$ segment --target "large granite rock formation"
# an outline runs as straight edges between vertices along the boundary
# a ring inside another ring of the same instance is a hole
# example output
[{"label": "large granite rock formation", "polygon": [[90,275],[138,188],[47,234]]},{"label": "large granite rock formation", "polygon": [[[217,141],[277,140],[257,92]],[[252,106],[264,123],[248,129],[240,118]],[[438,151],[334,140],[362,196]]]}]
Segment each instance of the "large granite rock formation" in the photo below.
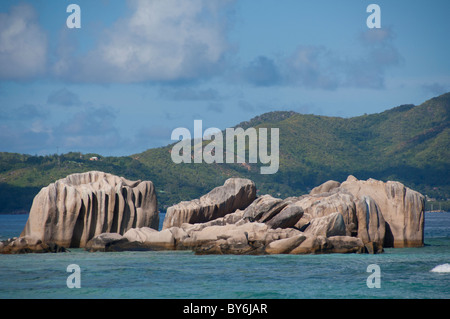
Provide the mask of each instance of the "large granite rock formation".
[{"label": "large granite rock formation", "polygon": [[291,204],[302,207],[304,214],[294,227],[303,230],[309,226],[312,219],[329,215],[338,212],[343,216],[346,229],[346,236],[356,236],[362,240],[364,244],[375,243],[377,247],[416,247],[423,246],[424,240],[423,236],[424,220],[424,196],[406,187],[401,183],[392,181],[384,182],[371,179],[366,181],[357,179],[351,175],[342,183],[329,181],[313,189],[309,195],[302,196]]},{"label": "large granite rock formation", "polygon": [[[376,235],[376,226],[385,227],[384,247],[416,247],[423,246],[424,242],[424,215],[425,199],[423,195],[406,187],[401,183],[393,181],[384,182],[373,179],[368,179],[367,181],[359,180],[352,176],[349,176],[346,181],[341,184],[339,188],[351,194],[357,199],[366,201],[367,217],[365,221],[369,236],[374,236],[373,240],[377,241],[377,236],[381,236],[382,229],[380,229]],[[364,224],[364,220],[361,219],[360,224]]]},{"label": "large granite rock formation", "polygon": [[[116,251],[139,250],[191,250],[198,254],[307,254],[330,253],[360,253],[369,252],[366,248],[361,239],[349,236],[333,236],[327,237],[304,233],[294,228],[270,228],[266,223],[250,222],[241,219],[238,223],[230,224],[203,226],[203,224],[184,224],[180,227],[172,227],[158,232],[144,229],[131,230],[118,239],[104,240],[100,234],[89,242],[86,249],[90,251]],[[371,253],[378,252],[371,249]]]},{"label": "large granite rock formation", "polygon": [[329,253],[381,253],[384,247],[414,247],[423,245],[424,207],[424,196],[397,182],[383,182],[370,179],[363,182],[350,175],[345,182],[329,181],[313,189],[310,194],[282,199],[266,195],[256,197],[255,183],[246,179],[228,179],[223,186],[218,187],[198,199],[169,207],[162,231],[157,231],[158,219],[155,193],[151,182],[132,182],[116,176],[98,172],[71,175],[42,189],[36,198],[21,240],[16,239],[0,243],[0,252],[53,251],[59,246],[41,246],[51,242],[64,247],[83,247],[90,251],[159,250],[191,250],[198,254],[306,254]]},{"label": "large granite rock formation", "polygon": [[174,206],[168,208],[163,225],[163,229],[169,228],[173,226],[179,226],[184,223],[200,223],[205,222],[222,217],[239,209],[244,209],[253,202],[256,196],[256,189],[255,184],[251,180],[239,178],[231,178],[226,180],[223,186],[217,187],[212,190],[207,194],[197,199],[190,201],[184,201]]},{"label": "large granite rock formation", "polygon": [[[171,217],[164,230],[159,232],[147,228],[131,229],[124,236],[128,243],[119,242],[108,249],[115,251],[136,246],[148,249],[190,249],[199,254],[298,254],[321,253],[375,253],[382,252],[384,247],[423,246],[423,196],[405,187],[398,182],[360,181],[350,175],[343,184],[333,181],[327,182],[315,188],[310,194],[299,197],[291,197],[284,200],[267,195],[260,196],[244,209],[229,209],[212,215],[213,207],[219,207],[218,203],[228,202],[230,192],[220,190],[221,199],[216,192],[213,202],[206,196],[192,202],[184,202],[173,207],[179,207],[178,215],[174,215],[175,210],[171,210]],[[199,212],[209,212],[199,217]],[[203,222],[191,222],[199,219]]]},{"label": "large granite rock formation", "polygon": [[97,235],[104,233],[113,233],[124,234],[127,230],[137,227],[149,227],[157,229],[159,224],[159,217],[157,209],[157,201],[153,184],[149,181],[130,181],[124,178],[97,171],[70,175],[43,188],[34,199],[27,223],[21,235],[38,239],[44,243],[52,242],[64,247],[84,247],[88,241]]}]

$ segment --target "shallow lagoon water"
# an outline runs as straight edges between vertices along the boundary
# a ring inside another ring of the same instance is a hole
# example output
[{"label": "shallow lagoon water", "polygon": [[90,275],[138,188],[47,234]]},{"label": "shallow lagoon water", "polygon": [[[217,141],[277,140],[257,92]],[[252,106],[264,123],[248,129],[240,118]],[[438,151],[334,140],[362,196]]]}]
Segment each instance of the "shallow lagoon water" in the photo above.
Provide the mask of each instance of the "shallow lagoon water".
[{"label": "shallow lagoon water", "polygon": [[[300,298],[450,298],[450,272],[431,272],[436,266],[450,263],[450,213],[426,213],[425,232],[425,246],[420,248],[385,249],[385,253],[377,255],[345,254],[310,255],[278,255],[256,256],[214,255],[198,256],[188,251],[90,253],[80,249],[71,249],[71,253],[48,254],[0,255],[0,298],[189,298],[193,299],[216,298],[257,298],[261,299]],[[0,215],[0,239],[19,235],[27,219],[26,215]],[[81,288],[69,289],[65,282],[70,273],[65,270],[69,264],[78,264],[81,269]],[[379,264],[381,272],[381,288],[368,288],[366,282],[369,274],[366,267],[371,264]]]}]

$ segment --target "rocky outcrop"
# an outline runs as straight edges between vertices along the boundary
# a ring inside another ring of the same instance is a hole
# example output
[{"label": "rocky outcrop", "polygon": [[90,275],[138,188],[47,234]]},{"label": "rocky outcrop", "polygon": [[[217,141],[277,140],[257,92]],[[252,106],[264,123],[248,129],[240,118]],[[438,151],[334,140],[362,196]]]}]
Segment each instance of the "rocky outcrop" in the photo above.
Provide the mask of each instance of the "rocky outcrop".
[{"label": "rocky outcrop", "polygon": [[[225,197],[220,199],[217,192],[213,200],[207,196],[193,202],[185,202],[175,206],[184,207],[186,212],[193,207],[190,213],[174,215],[174,209],[167,225],[178,224],[159,231],[145,227],[129,229],[119,240],[106,245],[105,251],[116,251],[132,249],[163,250],[189,249],[198,254],[307,254],[330,253],[380,253],[392,236],[394,245],[415,243],[415,239],[423,235],[423,209],[421,205],[422,195],[409,189],[397,182],[359,181],[351,176],[343,184],[333,181],[327,182],[314,189],[311,194],[283,199],[265,195],[260,196],[244,209],[229,208],[224,216],[220,217],[223,213],[212,215],[213,207],[220,207],[219,203],[228,203],[223,207],[232,207],[229,191],[219,191]],[[202,215],[201,220],[207,219],[210,215],[210,220],[198,223],[187,222],[179,223],[183,220],[196,220],[192,216],[199,218],[198,212],[209,212]],[[252,183],[239,181],[239,185],[252,185]],[[413,230],[409,227],[416,227],[416,232],[411,236]],[[180,216],[191,216],[187,218],[176,219]],[[391,228],[403,231],[390,232]],[[205,208],[198,208],[200,201]]]},{"label": "rocky outcrop", "polygon": [[315,195],[323,193],[327,193],[340,186],[340,183],[336,181],[330,180],[316,187],[311,190],[310,195]]},{"label": "rocky outcrop", "polygon": [[301,245],[307,238],[304,234],[299,234],[284,239],[280,239],[272,242],[268,244],[265,248],[265,252],[268,254],[288,254]]},{"label": "rocky outcrop", "polygon": [[302,217],[304,212],[301,206],[290,204],[285,207],[282,210],[266,223],[269,226],[274,229],[279,228],[293,228]]},{"label": "rocky outcrop", "polygon": [[326,237],[339,236],[346,236],[346,226],[343,217],[338,211],[329,215],[312,219],[309,224],[304,233],[310,236],[322,236]]},{"label": "rocky outcrop", "polygon": [[51,242],[45,243],[38,239],[28,236],[23,237],[16,237],[0,242],[0,254],[13,254],[36,253],[51,253],[66,252],[67,250],[63,247]]},{"label": "rocky outcrop", "polygon": [[[318,218],[318,225],[323,226],[325,235],[333,235],[328,237],[315,234],[321,232],[319,227],[309,232],[302,232],[293,228],[280,228],[274,229],[265,223],[251,222],[242,218],[237,223],[226,223],[224,218],[206,223],[190,225],[186,223],[179,227],[172,227],[158,232],[149,228],[131,229],[120,240],[116,240],[104,247],[98,247],[97,250],[104,251],[145,250],[191,250],[198,254],[306,254],[329,253],[359,253],[366,252],[363,242],[359,238],[334,235],[340,232],[334,232],[335,225],[343,225],[343,218],[338,212],[329,216]],[[313,220],[312,225],[317,223]]]},{"label": "rocky outcrop", "polygon": [[321,236],[306,236],[305,233],[288,238],[275,241],[269,244],[265,249],[266,253],[273,254],[313,254],[336,253],[363,253],[367,252],[362,241],[358,238],[347,236],[333,236],[329,237]]},{"label": "rocky outcrop", "polygon": [[251,222],[267,222],[277,214],[284,208],[288,205],[288,203],[279,198],[275,198],[270,195],[264,195],[259,197],[249,206],[245,209],[244,213],[243,218]]},{"label": "rocky outcrop", "polygon": [[130,181],[124,178],[97,171],[70,175],[43,188],[34,199],[26,226],[21,235],[30,237],[40,240],[44,243],[52,242],[64,247],[84,247],[88,241],[97,235],[104,233],[114,233],[123,234],[131,228],[144,227],[158,228],[159,220],[156,197],[153,183],[149,181]]},{"label": "rocky outcrop", "polygon": [[[366,202],[366,219],[360,218],[360,226],[365,224],[370,240],[380,242],[383,235],[383,225],[385,228],[385,233],[383,241],[385,247],[416,247],[423,246],[424,242],[424,210],[425,204],[423,195],[406,187],[401,183],[393,181],[384,182],[372,179],[366,181],[358,180],[354,176],[349,176],[346,181],[341,184],[340,189],[354,196],[355,198]],[[360,230],[358,233],[364,237],[365,233]],[[359,217],[364,216],[363,212]]]},{"label": "rocky outcrop", "polygon": [[311,220],[315,218],[327,216],[336,212],[340,213],[343,217],[346,228],[346,235],[351,236],[357,234],[357,224],[358,226],[355,200],[353,196],[345,192],[341,192],[339,188],[335,188],[330,193],[323,193],[305,196],[302,197],[293,204],[303,208],[304,214],[297,224],[296,227],[300,229],[304,228]]},{"label": "rocky outcrop", "polygon": [[117,233],[103,233],[101,234],[96,236],[90,240],[88,242],[85,246],[85,249],[91,252],[95,252],[100,251],[102,252],[109,251],[109,247],[112,245],[120,243],[128,240],[126,239],[121,235]]},{"label": "rocky outcrop", "polygon": [[[240,210],[237,210],[233,213],[228,214],[222,218],[218,218],[204,223],[188,224],[190,223],[183,223],[180,227],[189,231],[199,231],[203,229],[204,228],[211,226],[223,226],[229,224],[235,224],[239,223],[241,224],[249,221],[243,218],[244,211]],[[169,228],[172,229],[173,227]]]},{"label": "rocky outcrop", "polygon": [[212,190],[207,194],[197,199],[190,201],[184,201],[168,208],[162,229],[166,229],[175,226],[179,226],[184,223],[202,223],[222,217],[239,209],[244,209],[253,202],[256,196],[256,189],[255,184],[251,180],[239,178],[231,178],[226,180],[223,186],[217,187]]},{"label": "rocky outcrop", "polygon": [[85,249],[91,252],[100,251],[109,252],[116,251],[144,251],[148,250],[152,251],[157,250],[176,250],[185,249],[181,242],[188,237],[184,229],[177,227],[173,227],[160,231],[147,227],[143,227],[139,228],[133,228],[127,231],[124,235],[107,233],[101,234],[95,237],[88,242]]},{"label": "rocky outcrop", "polygon": [[424,196],[406,187],[402,183],[392,181],[384,182],[371,179],[365,181],[357,179],[353,176],[349,176],[346,181],[340,184],[334,181],[327,182],[313,189],[310,194],[299,198],[294,204],[303,208],[304,213],[295,226],[297,229],[304,230],[309,226],[312,219],[329,215],[338,212],[343,216],[346,229],[345,235],[360,238],[364,244],[374,243],[378,251],[380,247],[417,247],[423,245],[424,210]]},{"label": "rocky outcrop", "polygon": [[364,245],[361,239],[359,238],[348,236],[333,236],[327,238],[328,244],[330,247],[324,252],[341,253],[364,253]]},{"label": "rocky outcrop", "polygon": [[326,237],[322,236],[309,236],[296,247],[289,251],[290,254],[318,254],[323,253],[330,250],[331,247]]},{"label": "rocky outcrop", "polygon": [[264,254],[266,246],[272,242],[281,239],[286,239],[302,233],[292,228],[286,229],[273,229],[264,223],[252,222],[245,222],[244,220],[235,224],[229,224],[221,226],[212,226],[206,227],[198,231],[190,229],[186,229],[188,236],[183,242],[183,246],[192,250],[199,254]]},{"label": "rocky outcrop", "polygon": [[171,250],[180,249],[179,244],[188,236],[183,229],[178,227],[172,227],[161,231],[157,231],[147,227],[142,227],[144,228],[131,229],[124,234],[124,236],[128,241],[133,242],[137,242],[141,243],[145,246],[152,250]]},{"label": "rocky outcrop", "polygon": [[357,209],[358,227],[358,237],[361,238],[364,243],[376,243],[377,247],[382,247],[384,243],[386,231],[386,223],[383,216],[376,203],[371,197],[367,197],[363,196],[365,197],[359,199],[356,204]]},{"label": "rocky outcrop", "polygon": [[157,231],[158,220],[155,191],[151,182],[132,182],[116,176],[99,172],[71,175],[42,189],[35,199],[23,236],[0,243],[0,253],[61,251],[65,247],[84,247],[89,251],[162,250],[191,250],[198,254],[307,254],[330,253],[381,253],[384,247],[413,247],[423,245],[424,199],[422,195],[397,182],[383,182],[370,179],[363,182],[350,175],[345,182],[329,181],[313,189],[310,194],[283,199],[265,195],[256,198],[255,184],[249,180],[232,178],[202,197],[188,202],[182,202],[169,208],[162,231]]},{"label": "rocky outcrop", "polygon": [[86,244],[85,249],[90,252],[111,252],[134,251],[146,251],[153,250],[152,248],[140,242],[136,241],[130,242],[128,239],[121,235],[116,233],[103,233],[93,238]]}]

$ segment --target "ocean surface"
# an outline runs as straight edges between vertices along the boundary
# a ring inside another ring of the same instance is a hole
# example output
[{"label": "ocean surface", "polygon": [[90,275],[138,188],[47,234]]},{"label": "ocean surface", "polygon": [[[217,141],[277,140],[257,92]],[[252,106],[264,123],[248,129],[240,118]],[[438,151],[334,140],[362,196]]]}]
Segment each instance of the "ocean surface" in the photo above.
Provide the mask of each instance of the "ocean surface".
[{"label": "ocean surface", "polygon": [[[425,213],[425,246],[420,248],[385,249],[385,253],[377,255],[355,254],[300,255],[240,256],[228,255],[197,256],[187,251],[94,253],[87,252],[82,249],[71,249],[71,253],[46,254],[0,255],[0,298],[46,298],[144,298],[223,299],[254,298],[263,299],[292,298],[390,298],[398,299],[409,298],[450,298],[450,213]],[[19,235],[27,220],[28,215],[0,215],[0,240]],[[66,270],[71,263],[80,266],[80,288],[67,288],[67,279],[72,273]],[[380,272],[380,288],[369,288],[367,282],[372,273],[366,271],[371,264],[378,264]]]}]

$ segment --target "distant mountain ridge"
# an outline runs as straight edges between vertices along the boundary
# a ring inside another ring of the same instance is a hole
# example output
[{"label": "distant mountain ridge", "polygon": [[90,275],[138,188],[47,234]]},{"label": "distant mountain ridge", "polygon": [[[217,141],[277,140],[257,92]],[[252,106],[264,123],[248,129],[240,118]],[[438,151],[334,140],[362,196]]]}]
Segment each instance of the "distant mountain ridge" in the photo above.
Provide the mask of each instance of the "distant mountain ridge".
[{"label": "distant mountain ridge", "polygon": [[[448,182],[450,175],[450,92],[416,106],[410,104],[398,106],[380,113],[348,118],[331,117],[285,111],[266,113],[235,126],[245,128],[278,127],[280,132],[280,170],[274,175],[261,175],[257,164],[173,164],[169,153],[173,145],[152,149],[126,157],[103,157],[97,154],[70,153],[61,155],[35,156],[0,152],[0,213],[29,210],[33,198],[40,188],[71,173],[99,170],[132,179],[150,180],[154,182],[157,191],[159,207],[163,209],[180,201],[198,197],[224,182],[228,177],[244,177],[254,180],[259,192],[279,197],[297,196],[330,179],[342,181],[351,174],[361,179],[397,180],[431,198],[443,201],[450,198],[450,188]],[[100,161],[89,161],[92,156],[100,157]]]}]

